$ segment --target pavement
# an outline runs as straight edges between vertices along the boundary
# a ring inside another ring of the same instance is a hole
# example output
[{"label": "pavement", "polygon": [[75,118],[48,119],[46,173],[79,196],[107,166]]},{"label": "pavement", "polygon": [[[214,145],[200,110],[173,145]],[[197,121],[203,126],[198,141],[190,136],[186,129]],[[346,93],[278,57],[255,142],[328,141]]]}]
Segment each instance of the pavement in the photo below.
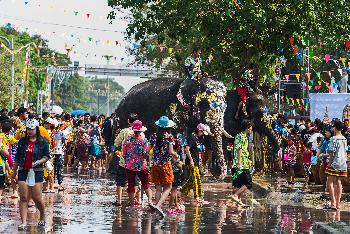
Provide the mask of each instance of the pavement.
[{"label": "pavement", "polygon": [[[300,205],[279,203],[270,198],[271,191],[263,185],[269,180],[254,178],[255,183],[251,193],[247,193],[242,200],[249,205],[240,209],[230,198],[232,189],[229,176],[224,182],[220,182],[211,177],[205,176],[203,180],[204,202],[201,206],[193,203],[191,197],[183,197],[186,213],[175,215],[167,215],[163,219],[156,213],[151,211],[145,203],[143,207],[131,208],[124,205],[120,208],[113,205],[115,198],[115,180],[103,171],[87,171],[79,172],[65,171],[64,183],[67,189],[63,192],[43,195],[46,208],[46,228],[44,233],[180,233],[311,233],[317,222],[327,223],[338,222],[348,222],[350,218],[350,211],[340,211],[335,214],[313,207],[307,207]],[[17,199],[4,198],[0,204],[0,233],[41,233],[37,226],[38,212],[33,206],[29,210],[28,222],[29,226],[27,232],[17,232],[20,221]],[[124,192],[123,204],[126,204],[127,196]],[[251,203],[254,198],[260,205]],[[167,204],[163,205],[163,210],[167,211]]]}]

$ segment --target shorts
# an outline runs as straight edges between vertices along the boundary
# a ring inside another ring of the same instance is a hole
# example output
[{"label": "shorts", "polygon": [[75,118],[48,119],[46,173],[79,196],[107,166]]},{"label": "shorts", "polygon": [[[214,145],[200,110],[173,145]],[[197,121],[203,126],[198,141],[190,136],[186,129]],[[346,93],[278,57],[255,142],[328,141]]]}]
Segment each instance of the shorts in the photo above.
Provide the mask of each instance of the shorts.
[{"label": "shorts", "polygon": [[166,162],[163,166],[156,166],[158,165],[152,166],[151,172],[152,182],[156,185],[163,185],[172,184],[174,180],[174,175],[172,170],[172,166],[170,162]]},{"label": "shorts", "polygon": [[101,156],[101,149],[100,145],[96,144],[91,144],[93,145],[89,146],[88,151],[89,155],[91,155],[97,158],[98,160]]},{"label": "shorts", "polygon": [[312,168],[311,164],[305,164],[304,162],[303,166],[304,170],[304,175],[306,176],[310,176],[312,173]]},{"label": "shorts", "polygon": [[234,168],[232,168],[232,185],[236,188],[242,188],[240,187],[245,186],[249,189],[253,188],[252,187],[252,179],[250,171],[247,169],[238,170]]},{"label": "shorts", "polygon": [[3,189],[1,190],[5,189],[5,176],[4,175],[0,175],[0,189]]},{"label": "shorts", "polygon": [[116,171],[116,184],[117,186],[126,187],[127,181],[126,175],[125,168],[118,165],[118,167]]},{"label": "shorts", "polygon": [[174,182],[172,183],[172,187],[178,187],[182,186],[183,182],[183,174],[182,170],[180,170],[178,171],[173,173],[174,175]]},{"label": "shorts", "polygon": [[[34,171],[35,173],[35,183],[42,183],[44,180],[44,172],[42,171]],[[28,173],[28,171],[22,170],[18,170],[18,181],[24,181],[24,183],[27,179]]]}]

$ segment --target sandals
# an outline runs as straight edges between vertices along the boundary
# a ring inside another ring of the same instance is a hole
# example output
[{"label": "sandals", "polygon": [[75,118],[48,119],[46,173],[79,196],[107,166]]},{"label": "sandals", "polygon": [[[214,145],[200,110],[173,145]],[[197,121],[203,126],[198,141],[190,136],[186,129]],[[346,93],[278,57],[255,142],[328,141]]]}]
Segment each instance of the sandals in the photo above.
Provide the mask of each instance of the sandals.
[{"label": "sandals", "polygon": [[329,210],[337,211],[337,208],[332,206],[329,204],[325,204],[324,208],[322,209]]},{"label": "sandals", "polygon": [[27,224],[22,224],[18,226],[18,230],[21,231],[25,231],[27,228]]},{"label": "sandals", "polygon": [[60,185],[60,187],[58,189],[59,192],[64,191],[66,189],[64,187]]},{"label": "sandals", "polygon": [[123,206],[121,205],[123,204],[119,203],[116,201],[117,202],[113,202],[112,205],[119,207]]}]

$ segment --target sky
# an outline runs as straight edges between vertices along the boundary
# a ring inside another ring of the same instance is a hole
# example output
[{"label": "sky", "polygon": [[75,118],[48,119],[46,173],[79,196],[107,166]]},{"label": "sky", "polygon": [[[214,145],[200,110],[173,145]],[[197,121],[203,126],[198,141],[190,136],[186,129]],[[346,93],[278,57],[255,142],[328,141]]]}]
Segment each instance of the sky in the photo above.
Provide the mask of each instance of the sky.
[{"label": "sky", "polygon": [[[111,25],[107,17],[112,8],[108,7],[107,0],[0,0],[0,25],[5,25],[9,23],[16,29],[20,31],[26,31],[30,34],[38,34],[48,41],[49,47],[54,49],[62,53],[66,53],[66,48],[72,48],[70,55],[72,61],[79,61],[81,67],[87,64],[107,64],[102,55],[113,55],[110,64],[125,67],[128,63],[133,61],[131,57],[127,55],[126,48],[130,48],[131,42],[124,40],[125,32],[128,22],[126,14],[118,13],[116,21],[115,19]],[[123,86],[126,91],[136,84],[144,80],[137,77],[116,77],[115,80]]]}]

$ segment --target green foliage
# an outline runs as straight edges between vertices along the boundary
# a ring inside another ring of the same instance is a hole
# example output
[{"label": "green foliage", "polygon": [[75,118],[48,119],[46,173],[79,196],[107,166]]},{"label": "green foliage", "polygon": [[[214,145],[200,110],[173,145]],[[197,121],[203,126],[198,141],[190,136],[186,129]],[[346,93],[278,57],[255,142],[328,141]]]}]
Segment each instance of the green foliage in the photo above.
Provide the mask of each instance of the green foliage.
[{"label": "green foliage", "polygon": [[65,80],[60,86],[55,88],[54,103],[60,106],[67,111],[71,111],[75,109],[88,109],[88,99],[87,90],[89,86],[89,80],[86,78],[75,74],[75,75]]},{"label": "green foliage", "polygon": [[[107,96],[106,89],[108,83],[106,78],[98,78],[89,78],[89,88],[86,92],[88,99],[89,106],[88,110],[92,113],[99,114],[104,113],[102,114],[107,114]],[[124,93],[124,88],[110,78],[109,82],[110,90],[110,112],[114,111],[118,105],[121,98]]]},{"label": "green foliage", "polygon": [[[261,77],[273,78],[274,74],[273,66],[277,57],[284,56],[300,67],[295,58],[289,38],[293,37],[295,41],[293,45],[304,48],[309,44],[315,56],[311,60],[311,66],[315,71],[321,67],[324,54],[336,51],[338,55],[344,52],[344,43],[347,38],[350,6],[346,0],[333,1],[315,0],[304,1],[300,0],[270,1],[248,0],[237,1],[240,7],[236,7],[233,0],[196,0],[188,1],[178,0],[164,1],[142,0],[109,0],[109,5],[115,8],[109,15],[111,21],[115,18],[116,12],[121,8],[125,9],[131,13],[132,19],[128,26],[128,38],[132,41],[140,42],[140,48],[132,52],[137,55],[139,63],[144,61],[160,66],[166,57],[171,57],[168,67],[180,71],[182,70],[183,62],[179,58],[184,58],[191,50],[194,45],[198,45],[204,49],[203,56],[204,60],[212,53],[214,60],[204,68],[212,75],[216,75],[228,85],[235,85],[236,81],[240,76],[239,72],[242,68],[253,64],[257,66]],[[161,46],[174,48],[174,52],[170,54],[167,50],[162,54],[157,47]],[[322,45],[318,42],[320,37]]]},{"label": "green foliage", "polygon": [[[63,66],[69,64],[70,60],[65,54],[61,54],[49,48],[48,49],[47,41],[43,39],[38,35],[31,36],[25,32],[18,32],[12,28],[8,29],[1,27],[0,30],[0,36],[4,36],[10,40],[13,38],[14,42],[15,56],[15,105],[20,106],[23,102],[23,86],[21,86],[21,80],[26,77],[23,76],[25,66],[25,60],[26,48],[24,48],[19,52],[18,49],[31,43],[37,44],[37,49],[33,44],[30,46],[31,56],[31,63],[28,67],[27,71],[28,75],[29,92],[28,101],[30,103],[36,103],[38,90],[42,90],[45,88],[46,72],[46,66],[51,64]],[[0,51],[0,70],[1,72],[0,76],[2,84],[0,90],[3,98],[0,103],[3,106],[9,107],[11,98],[11,90],[10,63],[11,55],[3,47]],[[7,47],[6,42],[1,39],[0,40]]]}]

